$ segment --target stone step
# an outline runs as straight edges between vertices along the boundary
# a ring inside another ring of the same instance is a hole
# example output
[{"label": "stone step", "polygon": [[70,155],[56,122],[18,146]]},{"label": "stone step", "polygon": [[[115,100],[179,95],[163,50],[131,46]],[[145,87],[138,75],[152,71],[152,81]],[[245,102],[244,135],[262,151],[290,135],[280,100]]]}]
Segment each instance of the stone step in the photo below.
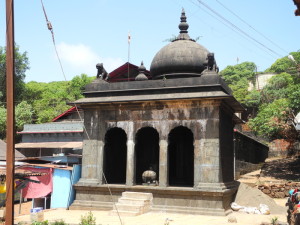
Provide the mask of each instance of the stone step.
[{"label": "stone step", "polygon": [[122,217],[123,216],[137,216],[142,214],[138,212],[126,211],[122,210],[118,210],[118,212],[115,210],[113,210],[109,212],[109,215],[112,216],[118,216],[118,215]]},{"label": "stone step", "polygon": [[70,205],[69,209],[76,210],[111,210],[113,206],[113,203],[109,202],[103,202],[93,201],[75,200],[71,206]]},{"label": "stone step", "polygon": [[129,198],[125,197],[121,197],[118,201],[119,203],[126,204],[137,205],[141,206],[146,205],[150,205],[151,201],[149,200],[141,199]]},{"label": "stone step", "polygon": [[113,207],[113,210],[115,210],[116,206],[118,210],[125,211],[130,211],[142,213],[149,211],[150,207],[150,205],[141,206],[137,205],[133,205],[125,204],[116,203]]},{"label": "stone step", "polygon": [[134,216],[142,214],[150,211],[151,206],[153,197],[152,193],[132,192],[122,192],[122,197],[118,199],[118,203],[117,203],[113,206],[113,210],[111,211],[110,215],[116,215],[119,211],[119,215],[126,216]]},{"label": "stone step", "polygon": [[192,207],[172,206],[168,206],[158,205],[151,208],[152,213],[153,212],[168,213],[186,214],[199,215],[220,216],[226,216],[231,213],[232,213],[232,210],[230,209],[226,210],[211,208],[204,208]]},{"label": "stone step", "polygon": [[128,198],[143,199],[148,200],[152,200],[153,198],[153,197],[152,193],[135,192],[134,192],[123,192],[122,195],[122,197]]}]

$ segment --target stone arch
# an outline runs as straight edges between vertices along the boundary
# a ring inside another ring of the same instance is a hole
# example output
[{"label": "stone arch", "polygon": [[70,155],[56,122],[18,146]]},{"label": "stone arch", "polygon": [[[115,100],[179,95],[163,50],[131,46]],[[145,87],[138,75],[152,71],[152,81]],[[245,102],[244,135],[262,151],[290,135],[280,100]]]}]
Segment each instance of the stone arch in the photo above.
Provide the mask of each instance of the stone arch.
[{"label": "stone arch", "polygon": [[135,172],[136,184],[141,184],[143,183],[142,178],[142,173],[152,167],[152,170],[156,172],[157,176],[157,181],[159,177],[159,135],[156,129],[152,127],[143,127],[137,131],[135,138],[135,144],[136,164],[136,168]]},{"label": "stone arch", "polygon": [[194,186],[194,136],[192,132],[189,128],[182,126],[178,126],[171,130],[168,136],[168,177],[170,186],[190,186],[190,187]]},{"label": "stone arch", "polygon": [[115,127],[108,130],[105,135],[104,156],[104,173],[108,183],[117,184],[126,184],[126,172],[127,150],[127,137],[126,132],[121,128]]}]

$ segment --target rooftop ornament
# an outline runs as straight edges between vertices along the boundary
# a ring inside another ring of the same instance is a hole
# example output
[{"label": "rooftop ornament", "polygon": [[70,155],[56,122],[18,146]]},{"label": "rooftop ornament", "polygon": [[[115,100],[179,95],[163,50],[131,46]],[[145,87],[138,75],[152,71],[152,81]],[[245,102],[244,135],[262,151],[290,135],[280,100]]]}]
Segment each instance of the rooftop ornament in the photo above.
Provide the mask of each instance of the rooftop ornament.
[{"label": "rooftop ornament", "polygon": [[[187,22],[187,19],[184,8],[182,10],[180,18],[180,22],[178,26],[179,30],[179,35],[172,42],[165,46],[156,54],[151,63],[150,72],[153,79],[163,79],[165,78],[170,79],[181,78],[200,77],[204,70],[208,69],[208,57],[209,51],[203,46],[198,43],[193,39],[189,37],[188,30],[189,26]],[[209,65],[209,69],[213,70],[216,66],[214,66],[214,57]]]},{"label": "rooftop ornament", "polygon": [[148,80],[147,76],[145,75],[145,71],[146,69],[143,63],[143,62],[142,60],[140,67],[138,68],[139,74],[136,76],[135,80],[138,81]]},{"label": "rooftop ornament", "polygon": [[100,78],[103,80],[109,79],[108,78],[109,74],[108,74],[103,65],[103,63],[98,63],[97,65],[96,63],[97,73],[97,79]]},{"label": "rooftop ornament", "polygon": [[182,12],[181,14],[180,21],[181,21],[178,27],[179,27],[180,31],[179,35],[177,37],[174,41],[181,40],[187,40],[196,41],[192,39],[191,39],[188,33],[188,30],[189,26],[187,22],[187,17],[186,17],[184,8],[182,8]]}]

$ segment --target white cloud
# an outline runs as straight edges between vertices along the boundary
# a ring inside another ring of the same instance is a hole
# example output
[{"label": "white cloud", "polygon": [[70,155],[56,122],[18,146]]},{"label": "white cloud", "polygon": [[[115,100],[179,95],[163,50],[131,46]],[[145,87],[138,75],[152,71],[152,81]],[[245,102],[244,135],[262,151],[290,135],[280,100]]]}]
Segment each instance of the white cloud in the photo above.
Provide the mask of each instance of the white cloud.
[{"label": "white cloud", "polygon": [[71,71],[77,74],[71,74],[76,75],[83,73],[87,73],[89,76],[96,75],[97,71],[96,70],[96,64],[100,62],[104,64],[105,69],[110,72],[125,63],[121,58],[105,58],[101,57],[91,50],[90,47],[83,44],[79,44],[73,45],[62,42],[58,46],[58,52],[63,64],[67,63],[70,68],[70,72]]}]

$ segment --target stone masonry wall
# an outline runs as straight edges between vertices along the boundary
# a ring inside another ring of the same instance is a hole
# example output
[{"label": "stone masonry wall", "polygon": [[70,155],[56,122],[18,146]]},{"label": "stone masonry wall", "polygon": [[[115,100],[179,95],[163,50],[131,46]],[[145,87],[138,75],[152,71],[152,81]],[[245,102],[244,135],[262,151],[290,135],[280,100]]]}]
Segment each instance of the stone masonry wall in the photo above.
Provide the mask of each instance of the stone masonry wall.
[{"label": "stone masonry wall", "polygon": [[289,150],[293,149],[292,148],[293,143],[289,140],[281,139],[277,139],[270,142],[269,147],[269,157],[272,157],[285,156],[289,155]]},{"label": "stone masonry wall", "polygon": [[284,198],[289,196],[289,191],[292,189],[296,189],[296,188],[300,189],[300,182],[285,182],[287,183],[275,184],[269,184],[259,185],[258,188],[260,190],[264,193],[273,198]]}]

